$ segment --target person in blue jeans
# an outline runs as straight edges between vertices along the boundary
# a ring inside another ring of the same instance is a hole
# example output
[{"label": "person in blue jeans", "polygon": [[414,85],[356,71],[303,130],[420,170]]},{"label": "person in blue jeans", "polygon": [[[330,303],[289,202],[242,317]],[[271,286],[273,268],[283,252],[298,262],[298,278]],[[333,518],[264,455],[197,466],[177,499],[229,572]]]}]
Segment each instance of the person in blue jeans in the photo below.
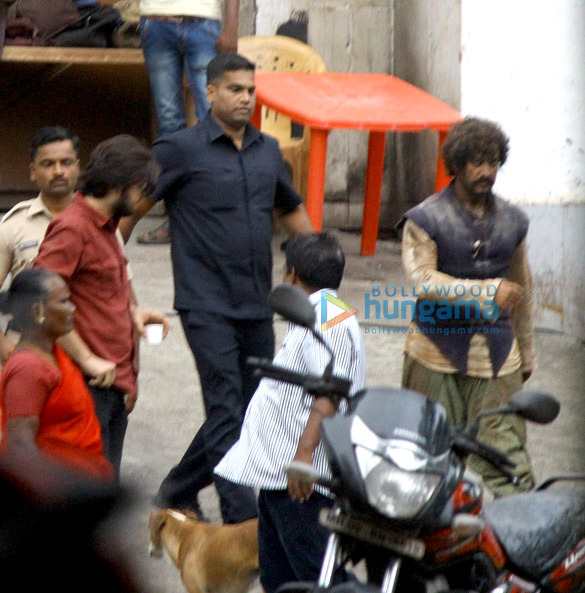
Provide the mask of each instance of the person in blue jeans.
[{"label": "person in blue jeans", "polygon": [[[140,0],[141,21],[140,25],[141,39],[158,125],[158,136],[184,129],[187,121],[183,95],[183,79],[185,74],[194,100],[197,120],[202,122],[208,111],[206,72],[207,65],[218,53],[237,51],[239,0],[225,0],[225,22],[221,26],[221,0]],[[152,244],[161,244],[170,242],[170,235],[168,219],[159,227],[138,237],[139,243]]]}]

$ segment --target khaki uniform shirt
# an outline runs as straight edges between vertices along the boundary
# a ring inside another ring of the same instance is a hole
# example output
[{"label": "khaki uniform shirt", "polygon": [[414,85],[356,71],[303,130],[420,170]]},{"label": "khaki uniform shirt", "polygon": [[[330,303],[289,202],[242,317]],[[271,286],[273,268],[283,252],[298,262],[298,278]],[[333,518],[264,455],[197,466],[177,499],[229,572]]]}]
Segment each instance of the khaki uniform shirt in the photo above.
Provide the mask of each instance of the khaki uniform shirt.
[{"label": "khaki uniform shirt", "polygon": [[23,270],[32,267],[48,226],[53,217],[39,196],[37,198],[20,202],[4,215],[0,224],[0,284],[4,283],[9,274],[13,277]]},{"label": "khaki uniform shirt", "polygon": [[[517,248],[510,264],[508,279],[521,285],[524,290],[523,297],[511,314],[511,322],[515,337],[510,353],[497,376],[503,376],[520,369],[524,372],[534,370],[535,360],[533,341],[533,310],[532,281],[526,253],[526,240],[524,239]],[[454,284],[461,285],[474,284],[482,286],[481,295],[488,295],[484,285],[488,284],[498,286],[501,279],[469,280],[452,277],[437,270],[437,247],[435,243],[425,231],[411,220],[407,220],[404,227],[402,249],[403,266],[408,276],[414,283],[419,293],[423,284],[434,288]],[[418,326],[413,322],[405,344],[405,352],[414,358],[426,367],[444,373],[454,373],[459,372],[433,342],[424,333],[417,331]],[[467,375],[483,378],[493,377],[487,340],[482,334],[475,334],[471,340],[468,356]],[[428,298],[432,298],[430,292]]]}]

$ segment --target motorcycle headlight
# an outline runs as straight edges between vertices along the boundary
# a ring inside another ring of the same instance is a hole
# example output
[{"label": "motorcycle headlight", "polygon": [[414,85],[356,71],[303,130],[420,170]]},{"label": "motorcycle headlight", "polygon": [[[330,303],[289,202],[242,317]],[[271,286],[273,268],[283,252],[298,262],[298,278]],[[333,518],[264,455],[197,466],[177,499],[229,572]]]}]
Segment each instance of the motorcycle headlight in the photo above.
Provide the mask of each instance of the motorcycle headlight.
[{"label": "motorcycle headlight", "polygon": [[406,471],[401,469],[380,455],[357,444],[355,450],[359,468],[364,480],[369,504],[389,518],[406,519],[416,516],[428,502],[441,481],[441,475],[426,472]]}]

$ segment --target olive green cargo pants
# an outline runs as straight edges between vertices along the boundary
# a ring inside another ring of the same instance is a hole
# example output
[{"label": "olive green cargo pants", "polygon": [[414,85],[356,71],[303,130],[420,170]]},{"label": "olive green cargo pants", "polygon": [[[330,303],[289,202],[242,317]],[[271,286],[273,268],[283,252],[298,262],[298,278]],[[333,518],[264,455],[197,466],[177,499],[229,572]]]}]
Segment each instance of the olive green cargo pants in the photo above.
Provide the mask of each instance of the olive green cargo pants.
[{"label": "olive green cargo pants", "polygon": [[[482,378],[466,376],[456,373],[442,373],[427,368],[407,354],[404,362],[402,383],[404,387],[420,392],[432,400],[441,404],[446,408],[449,420],[456,426],[469,426],[479,411],[505,405],[513,394],[523,388],[522,375],[520,370],[506,376],[495,378]],[[467,460],[468,467],[481,476],[485,484],[496,497],[506,496],[531,489],[534,485],[531,463],[525,448],[526,440],[526,429],[524,420],[514,415],[499,415],[487,417],[481,420],[477,439],[498,449],[507,455],[517,465],[510,471],[521,480],[518,485],[514,485],[492,465],[475,455],[471,455]]]}]

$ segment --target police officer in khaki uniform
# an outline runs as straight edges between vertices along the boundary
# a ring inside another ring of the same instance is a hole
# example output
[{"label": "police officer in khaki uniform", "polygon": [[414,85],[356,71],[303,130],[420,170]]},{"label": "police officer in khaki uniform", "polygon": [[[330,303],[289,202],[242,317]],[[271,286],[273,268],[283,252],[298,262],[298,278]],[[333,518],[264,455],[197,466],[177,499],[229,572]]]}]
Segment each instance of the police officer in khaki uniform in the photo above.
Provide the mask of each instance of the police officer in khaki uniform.
[{"label": "police officer in khaki uniform", "polygon": [[[36,198],[18,203],[3,218],[0,224],[0,284],[3,284],[9,274],[13,277],[23,270],[32,267],[50,221],[71,203],[79,174],[79,138],[64,127],[53,126],[40,128],[34,136],[31,145],[30,179],[41,191]],[[14,345],[4,334],[0,332],[0,360],[4,362]]]},{"label": "police officer in khaki uniform", "polygon": [[79,139],[69,131],[60,127],[43,127],[35,135],[31,144],[30,179],[38,186],[40,193],[38,197],[18,203],[4,216],[0,225],[0,281],[3,282],[9,273],[13,276],[32,265],[49,223],[55,215],[63,211],[72,200],[79,173]]},{"label": "police officer in khaki uniform", "polygon": [[[80,172],[79,157],[79,138],[70,131],[60,126],[41,127],[35,134],[31,142],[30,157],[30,179],[41,191],[36,198],[20,202],[7,212],[0,223],[0,287],[10,273],[11,278],[23,270],[32,267],[49,224],[54,216],[62,212],[73,200],[75,189]],[[7,322],[0,322],[0,363],[4,362],[14,347],[14,343],[3,334]],[[130,281],[133,277],[132,270],[128,264],[128,277]],[[124,241],[118,232],[118,237],[122,246]]]}]

